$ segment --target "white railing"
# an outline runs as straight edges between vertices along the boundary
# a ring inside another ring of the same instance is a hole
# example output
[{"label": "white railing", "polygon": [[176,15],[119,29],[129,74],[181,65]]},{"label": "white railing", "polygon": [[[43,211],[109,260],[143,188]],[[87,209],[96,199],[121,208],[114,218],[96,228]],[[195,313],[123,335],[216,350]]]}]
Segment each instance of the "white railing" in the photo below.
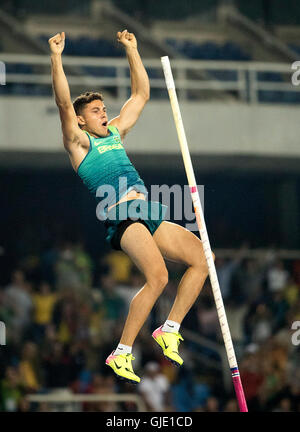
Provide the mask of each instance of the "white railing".
[{"label": "white railing", "polygon": [[63,392],[57,392],[46,394],[39,394],[29,395],[26,397],[29,403],[44,403],[48,405],[57,406],[59,405],[62,409],[67,406],[69,411],[73,409],[70,409],[70,405],[75,407],[79,411],[82,403],[109,402],[131,402],[135,404],[139,412],[146,412],[147,410],[145,405],[140,395],[134,394],[74,394],[62,391]]},{"label": "white railing", "polygon": [[269,248],[267,249],[247,249],[243,250],[239,249],[221,249],[215,248],[214,252],[218,258],[227,258],[234,259],[242,254],[242,258],[248,259],[263,260],[267,258],[272,259],[272,257],[284,260],[296,260],[300,259],[300,250],[274,249]]},{"label": "white railing", "polygon": [[[193,91],[193,99],[201,99],[205,90],[207,99],[207,92],[218,92],[245,102],[254,103],[259,102],[258,91],[288,92],[300,92],[300,86],[292,86],[291,77],[293,72],[289,63],[236,62],[228,61],[204,61],[175,59],[171,61],[179,97],[186,100]],[[102,90],[116,88],[116,97],[123,101],[127,96],[130,85],[130,81],[128,73],[128,63],[126,58],[101,58],[64,56],[63,61],[70,86],[84,87],[88,89]],[[1,53],[0,59],[7,66],[21,64],[32,66],[34,73],[6,73],[6,83],[36,84],[51,86],[50,57],[46,55],[33,55],[7,54]],[[160,89],[166,93],[165,82],[162,73],[160,59],[143,59],[144,64],[150,75],[151,89]],[[101,76],[101,70],[98,76],[93,76],[86,71],[84,67],[95,68],[110,68],[114,76]],[[265,81],[260,80],[258,74],[263,72],[280,74],[283,82]],[[215,78],[213,73],[227,72],[234,71],[234,77],[228,80]]]}]

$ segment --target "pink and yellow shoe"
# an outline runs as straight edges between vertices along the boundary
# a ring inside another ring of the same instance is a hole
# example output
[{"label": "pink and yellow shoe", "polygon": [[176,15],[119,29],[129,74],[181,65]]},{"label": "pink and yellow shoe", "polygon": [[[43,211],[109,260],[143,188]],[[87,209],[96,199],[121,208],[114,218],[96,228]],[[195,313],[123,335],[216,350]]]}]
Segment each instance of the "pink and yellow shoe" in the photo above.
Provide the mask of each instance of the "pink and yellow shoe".
[{"label": "pink and yellow shoe", "polygon": [[140,378],[134,373],[131,362],[135,359],[132,354],[126,354],[114,355],[114,350],[107,359],[105,363],[112,368],[116,375],[121,379],[131,383],[136,384],[140,382]]},{"label": "pink and yellow shoe", "polygon": [[153,332],[152,336],[154,339],[160,346],[163,350],[164,356],[176,366],[178,367],[183,364],[183,359],[179,356],[178,349],[180,342],[184,340],[179,333],[173,333],[161,331],[163,326],[161,326]]}]

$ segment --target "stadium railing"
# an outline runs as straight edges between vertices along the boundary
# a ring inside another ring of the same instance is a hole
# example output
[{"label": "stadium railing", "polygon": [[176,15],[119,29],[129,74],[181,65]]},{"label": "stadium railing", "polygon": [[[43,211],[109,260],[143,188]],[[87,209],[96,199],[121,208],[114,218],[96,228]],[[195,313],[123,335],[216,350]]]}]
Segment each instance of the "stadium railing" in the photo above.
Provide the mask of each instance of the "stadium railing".
[{"label": "stadium railing", "polygon": [[70,411],[77,410],[81,411],[81,404],[84,403],[109,402],[131,402],[135,404],[138,412],[146,412],[147,410],[142,398],[136,394],[125,393],[127,394],[73,394],[66,391],[60,391],[46,394],[35,394],[29,395],[25,398],[31,403],[39,404],[43,403],[49,406],[51,405],[56,411],[61,409]]},{"label": "stadium railing", "polygon": [[[278,63],[218,61],[205,61],[175,59],[171,60],[179,96],[183,100],[195,100],[203,98],[203,91],[222,92],[227,92],[229,98],[249,103],[270,102],[300,102],[300,86],[292,85],[291,78],[294,72],[290,63]],[[72,74],[71,70],[67,73],[68,81],[71,87],[81,87],[105,90],[114,89],[116,97],[121,100],[127,97],[130,86],[128,63],[125,58],[98,58],[65,56],[63,60],[64,66],[79,66],[86,69],[86,73],[81,76]],[[6,64],[6,84],[14,84],[47,86],[51,86],[50,61],[49,56],[36,55],[5,54],[1,53],[0,60]],[[144,65],[149,73],[152,89],[160,90],[160,94],[154,91],[151,98],[167,96],[160,59],[143,59]],[[191,79],[190,74],[195,71],[207,71],[206,78],[200,79]],[[260,97],[262,92],[282,94],[282,98],[271,97],[266,99]],[[32,72],[22,73],[21,64],[31,67]],[[285,97],[287,94],[297,96],[297,98]],[[19,72],[14,70],[19,64]]]}]

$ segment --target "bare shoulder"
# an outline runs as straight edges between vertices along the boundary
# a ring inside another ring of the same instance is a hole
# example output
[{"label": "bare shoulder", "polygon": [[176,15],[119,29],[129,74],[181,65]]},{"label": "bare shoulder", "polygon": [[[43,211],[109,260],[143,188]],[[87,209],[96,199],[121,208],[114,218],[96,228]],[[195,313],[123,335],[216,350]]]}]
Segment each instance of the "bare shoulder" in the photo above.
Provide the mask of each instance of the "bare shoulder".
[{"label": "bare shoulder", "polygon": [[109,120],[108,124],[109,126],[113,126],[117,128],[118,129],[119,129],[120,123],[120,121],[119,116],[114,118],[110,120]]},{"label": "bare shoulder", "polygon": [[58,105],[62,131],[63,137],[63,141],[65,149],[69,151],[78,147],[87,147],[89,144],[89,140],[85,132],[79,127],[77,117],[73,106],[71,102],[66,103]]},{"label": "bare shoulder", "polygon": [[122,125],[120,121],[120,116],[118,116],[109,121],[108,124],[109,126],[113,126],[116,127],[122,139],[122,141],[126,134],[124,130],[122,129]]}]

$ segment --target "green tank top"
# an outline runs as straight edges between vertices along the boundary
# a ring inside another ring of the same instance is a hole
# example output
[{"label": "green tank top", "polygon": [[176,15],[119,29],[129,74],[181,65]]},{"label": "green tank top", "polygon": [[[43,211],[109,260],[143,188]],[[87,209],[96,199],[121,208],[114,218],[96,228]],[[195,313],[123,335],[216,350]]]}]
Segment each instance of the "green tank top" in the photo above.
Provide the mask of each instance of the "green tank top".
[{"label": "green tank top", "polygon": [[[108,129],[110,133],[107,137],[103,137],[95,138],[85,131],[89,139],[90,144],[89,151],[77,169],[77,173],[89,190],[96,198],[98,202],[102,201],[105,197],[107,206],[106,209],[120,200],[125,194],[134,189],[138,192],[142,192],[147,195],[147,191],[144,183],[128,157],[124,148],[118,129],[114,126],[109,125]],[[101,196],[105,190],[112,191],[110,187],[114,188],[114,193],[108,193],[104,196]],[[102,213],[104,220],[108,210]]]}]

